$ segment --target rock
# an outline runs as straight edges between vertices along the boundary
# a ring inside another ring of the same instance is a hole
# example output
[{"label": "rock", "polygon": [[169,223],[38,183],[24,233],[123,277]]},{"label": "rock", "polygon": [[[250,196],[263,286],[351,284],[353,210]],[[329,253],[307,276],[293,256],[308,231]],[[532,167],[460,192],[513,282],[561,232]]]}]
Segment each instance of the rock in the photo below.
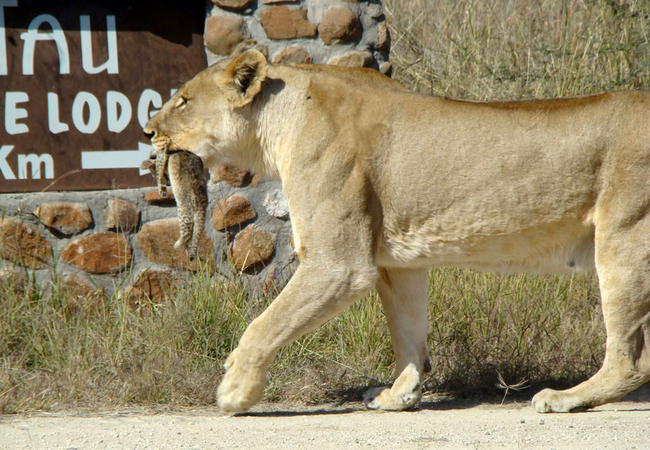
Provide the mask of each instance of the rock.
[{"label": "rock", "polygon": [[390,49],[390,33],[388,29],[385,21],[378,23],[378,39],[376,49],[380,50],[388,53]]},{"label": "rock", "polygon": [[104,290],[93,286],[89,283],[78,276],[74,275],[65,275],[59,281],[57,285],[59,297],[65,301],[65,309],[68,314],[77,314],[88,313],[100,307],[105,297]]},{"label": "rock", "polygon": [[289,209],[287,200],[285,196],[282,191],[278,190],[274,191],[271,191],[267,193],[263,204],[268,214],[281,219],[285,219],[289,217]]},{"label": "rock", "polygon": [[205,31],[204,38],[206,47],[215,54],[223,56],[228,56],[239,43],[248,37],[248,33],[245,27],[244,21],[241,17],[225,16],[211,16],[206,19],[205,26]]},{"label": "rock", "polygon": [[173,246],[179,236],[179,228],[178,219],[161,219],[144,224],[140,230],[135,236],[136,242],[145,255],[151,262],[172,267],[184,268],[193,271],[199,270],[199,264],[208,265],[212,269],[212,242],[203,231],[197,252],[197,256],[194,261],[190,261],[185,248],[174,249]]},{"label": "rock", "polygon": [[252,2],[252,0],[212,0],[212,3],[217,6],[228,9],[241,10],[247,8]]},{"label": "rock", "polygon": [[318,26],[318,33],[321,40],[327,45],[358,41],[361,34],[361,25],[359,20],[355,14],[347,7],[337,7],[329,9],[325,12]]},{"label": "rock", "polygon": [[269,296],[271,295],[276,296],[279,294],[289,281],[293,272],[288,266],[283,269],[279,269],[275,266],[267,271],[266,279],[262,285],[260,291],[261,289],[262,294]]},{"label": "rock", "polygon": [[173,294],[177,282],[175,278],[169,271],[157,270],[146,270],[139,274],[137,279],[130,288],[125,290],[121,293],[123,297],[127,298],[130,306],[135,307],[141,306],[150,303],[161,303],[168,297]]},{"label": "rock", "polygon": [[387,76],[391,76],[392,72],[392,67],[391,63],[387,62],[383,62],[379,64],[379,72]]},{"label": "rock", "polygon": [[104,225],[107,230],[114,231],[120,231],[129,234],[135,230],[139,222],[139,214],[134,205],[127,201],[120,199],[108,199],[105,215]]},{"label": "rock", "polygon": [[261,177],[259,175],[255,174],[256,175],[253,175],[249,184],[248,183],[248,187],[254,188],[259,186],[260,182],[262,181]]},{"label": "rock", "polygon": [[164,204],[175,205],[176,203],[172,188],[168,187],[166,191],[166,197],[161,197],[157,189],[144,193],[143,198],[144,201],[150,204],[157,205],[162,205]]},{"label": "rock", "polygon": [[13,263],[31,268],[38,269],[46,267],[51,258],[51,244],[43,237],[35,226],[8,219],[0,219],[0,257]]},{"label": "rock", "polygon": [[221,231],[232,226],[241,224],[256,217],[256,214],[252,205],[244,196],[234,195],[226,199],[222,199],[217,202],[213,210],[212,217],[212,224],[215,229]]},{"label": "rock", "polygon": [[122,234],[113,232],[102,232],[80,237],[68,245],[61,254],[61,258],[65,260],[66,262],[92,274],[102,274],[117,273],[127,268],[130,263],[132,256],[132,249],[128,241]]},{"label": "rock", "polygon": [[214,174],[214,178],[215,182],[220,181],[224,181],[233,187],[244,187],[250,184],[253,178],[251,174],[247,170],[228,165],[221,165],[218,174]]},{"label": "rock", "polygon": [[274,54],[273,58],[272,63],[276,64],[281,63],[289,63],[306,64],[311,62],[311,58],[309,52],[305,48],[300,46],[294,45],[282,49]]},{"label": "rock", "polygon": [[285,6],[270,6],[260,14],[260,22],[268,38],[273,39],[292,39],[304,37],[311,37],[315,36],[317,27],[307,20],[307,10],[303,9],[290,9]]},{"label": "rock", "polygon": [[343,55],[331,58],[327,64],[345,67],[367,67],[371,65],[373,61],[372,54],[368,52],[358,51],[352,51]]},{"label": "rock", "polygon": [[257,230],[249,226],[237,234],[232,245],[228,249],[228,260],[234,267],[238,271],[244,271],[255,268],[269,261],[273,254],[274,249],[273,240],[270,234],[264,231]]},{"label": "rock", "polygon": [[54,203],[45,203],[38,206],[34,212],[42,224],[51,229],[68,236],[74,235],[79,233],[93,225],[93,220],[91,212],[87,204],[83,203],[63,202],[56,202]]},{"label": "rock", "polygon": [[263,0],[263,3],[266,4],[285,3],[300,3],[300,0]]},{"label": "rock", "polygon": [[366,13],[368,16],[376,20],[379,20],[384,18],[384,14],[383,9],[381,4],[368,4],[367,6]]}]

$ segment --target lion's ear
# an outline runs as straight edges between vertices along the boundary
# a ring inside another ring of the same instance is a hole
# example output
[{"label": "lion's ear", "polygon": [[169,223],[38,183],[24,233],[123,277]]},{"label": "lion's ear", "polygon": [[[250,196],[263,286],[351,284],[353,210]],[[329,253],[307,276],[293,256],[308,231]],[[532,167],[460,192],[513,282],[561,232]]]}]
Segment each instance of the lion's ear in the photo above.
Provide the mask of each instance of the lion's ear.
[{"label": "lion's ear", "polygon": [[234,107],[241,107],[247,105],[261,91],[262,83],[266,77],[268,65],[267,61],[263,54],[257,50],[252,49],[245,52],[231,62],[224,71],[216,74],[216,82],[228,100],[232,103]]}]

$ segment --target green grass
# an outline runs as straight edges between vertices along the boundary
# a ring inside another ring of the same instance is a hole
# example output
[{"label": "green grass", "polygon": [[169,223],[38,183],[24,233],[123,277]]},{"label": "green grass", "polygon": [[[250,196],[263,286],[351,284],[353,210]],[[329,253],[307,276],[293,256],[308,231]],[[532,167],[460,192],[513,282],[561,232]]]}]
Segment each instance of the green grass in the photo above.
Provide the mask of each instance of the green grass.
[{"label": "green grass", "polygon": [[[206,405],[214,403],[214,393],[222,375],[221,363],[237,342],[247,324],[272,301],[272,296],[253,298],[244,292],[240,282],[218,283],[202,272],[174,288],[164,302],[133,305],[125,298],[113,295],[81,308],[55,275],[50,286],[35,283],[26,273],[0,279],[0,413],[72,407],[106,408],[121,405]],[[650,75],[650,2],[629,0],[578,0],[529,2],[501,0],[383,0],[394,46],[391,55],[395,78],[419,92],[479,100],[564,96],[623,89],[646,89]],[[430,272],[429,343],[433,371],[425,384],[425,391],[475,396],[502,394],[496,384],[514,385],[524,380],[528,397],[541,385],[563,386],[588,377],[602,364],[604,336],[597,284],[593,274],[559,277],[501,276],[454,269],[440,269]],[[319,402],[357,399],[365,387],[391,382],[393,366],[389,335],[378,298],[372,293],[331,321],[280,352],[269,373],[268,400]]]}]

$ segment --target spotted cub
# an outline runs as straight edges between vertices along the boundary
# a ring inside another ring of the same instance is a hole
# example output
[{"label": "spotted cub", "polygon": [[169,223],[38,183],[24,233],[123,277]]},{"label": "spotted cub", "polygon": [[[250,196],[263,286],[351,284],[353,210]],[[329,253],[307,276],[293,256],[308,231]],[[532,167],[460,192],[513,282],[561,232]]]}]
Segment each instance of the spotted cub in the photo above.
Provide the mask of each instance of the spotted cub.
[{"label": "spotted cub", "polygon": [[166,185],[171,184],[178,208],[180,235],[173,248],[184,247],[188,249],[188,256],[191,261],[195,259],[198,246],[204,225],[208,201],[207,190],[207,180],[204,174],[204,167],[200,158],[192,153],[182,150],[168,151],[168,143],[163,141],[154,142],[154,151],[151,156],[156,160],[149,159],[142,164],[142,169],[149,169],[155,176],[161,197],[167,197]]}]

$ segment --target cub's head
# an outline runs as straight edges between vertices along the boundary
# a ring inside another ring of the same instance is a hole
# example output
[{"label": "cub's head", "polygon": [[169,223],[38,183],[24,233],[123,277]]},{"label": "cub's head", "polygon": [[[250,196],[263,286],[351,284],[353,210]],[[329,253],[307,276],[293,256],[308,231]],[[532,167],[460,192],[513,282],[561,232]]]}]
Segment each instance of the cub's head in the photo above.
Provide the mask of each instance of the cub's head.
[{"label": "cub's head", "polygon": [[256,95],[260,92],[268,67],[266,57],[257,50],[248,50],[240,55],[223,60],[205,69],[181,87],[146,124],[143,131],[151,138],[165,136],[171,140],[170,150],[187,150],[198,155],[209,166],[220,163],[236,162],[237,157],[233,153],[238,149],[248,133],[247,109]]}]

